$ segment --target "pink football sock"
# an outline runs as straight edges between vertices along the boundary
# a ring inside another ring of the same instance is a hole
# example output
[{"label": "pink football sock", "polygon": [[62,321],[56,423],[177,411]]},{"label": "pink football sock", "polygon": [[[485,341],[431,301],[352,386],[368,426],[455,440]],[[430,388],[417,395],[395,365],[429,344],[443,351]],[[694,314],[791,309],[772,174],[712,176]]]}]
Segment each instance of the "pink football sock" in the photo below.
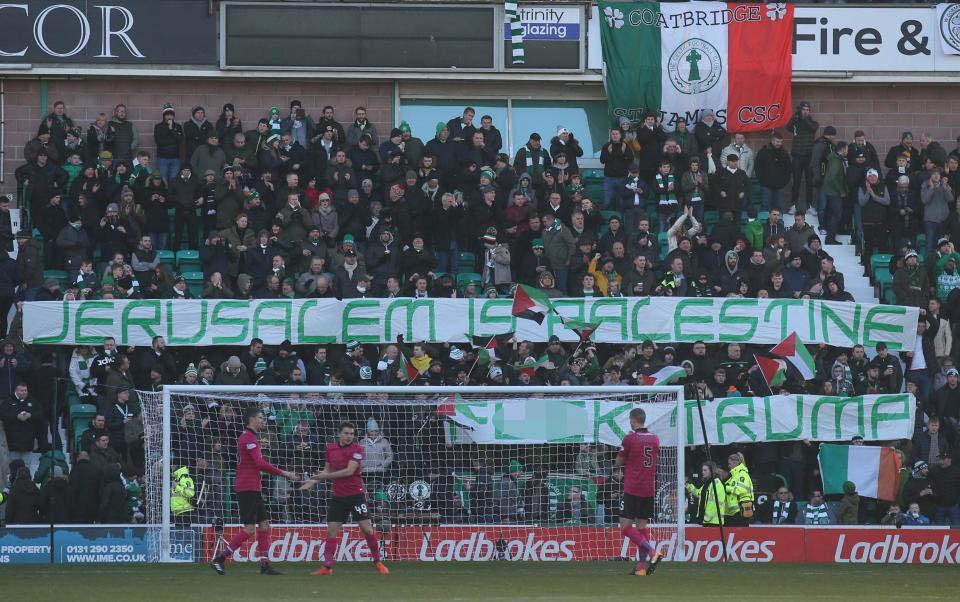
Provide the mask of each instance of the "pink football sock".
[{"label": "pink football sock", "polygon": [[371,552],[374,561],[377,562],[381,561],[381,556],[379,546],[379,541],[377,536],[375,532],[364,535],[367,544]]},{"label": "pink football sock", "polygon": [[260,529],[257,529],[256,536],[259,560],[262,562],[269,562],[269,546],[270,540],[269,535],[269,531]]},{"label": "pink football sock", "polygon": [[327,537],[324,546],[324,565],[329,568],[333,566],[335,559],[338,540],[336,537]]}]

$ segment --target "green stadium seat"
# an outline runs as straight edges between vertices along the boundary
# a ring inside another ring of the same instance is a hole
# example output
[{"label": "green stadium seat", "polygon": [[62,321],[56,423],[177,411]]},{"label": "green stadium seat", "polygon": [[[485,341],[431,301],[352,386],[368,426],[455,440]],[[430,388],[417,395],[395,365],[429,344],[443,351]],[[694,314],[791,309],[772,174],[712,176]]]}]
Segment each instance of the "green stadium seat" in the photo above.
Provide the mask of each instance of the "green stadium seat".
[{"label": "green stadium seat", "polygon": [[875,253],[870,256],[870,275],[876,283],[877,279],[882,277],[881,272],[885,273],[893,279],[888,268],[893,257],[894,256],[887,253]]},{"label": "green stadium seat", "polygon": [[199,298],[202,294],[204,286],[204,276],[202,271],[192,271],[188,272],[180,272],[187,284],[187,287],[190,292],[195,298]]},{"label": "green stadium seat", "polygon": [[459,272],[473,272],[477,267],[477,258],[475,253],[467,251],[460,251],[458,259]]},{"label": "green stadium seat", "polygon": [[161,250],[157,252],[160,262],[168,265],[172,267],[174,265],[175,257],[173,251],[167,250]]},{"label": "green stadium seat", "polygon": [[87,429],[89,421],[95,417],[97,410],[97,406],[90,404],[81,404],[80,403],[69,406],[69,414],[70,426],[74,433],[81,433]]},{"label": "green stadium seat", "polygon": [[202,271],[202,266],[199,257],[199,253],[197,250],[188,249],[184,250],[180,250],[176,252],[176,265],[179,272],[184,273],[182,272]]},{"label": "green stadium seat", "polygon": [[50,269],[44,271],[44,279],[52,278],[57,280],[60,284],[61,288],[65,288],[70,284],[67,271]]},{"label": "green stadium seat", "polygon": [[896,299],[895,294],[891,286],[886,288],[884,292],[883,296],[881,300],[883,303],[892,304],[896,304]]}]

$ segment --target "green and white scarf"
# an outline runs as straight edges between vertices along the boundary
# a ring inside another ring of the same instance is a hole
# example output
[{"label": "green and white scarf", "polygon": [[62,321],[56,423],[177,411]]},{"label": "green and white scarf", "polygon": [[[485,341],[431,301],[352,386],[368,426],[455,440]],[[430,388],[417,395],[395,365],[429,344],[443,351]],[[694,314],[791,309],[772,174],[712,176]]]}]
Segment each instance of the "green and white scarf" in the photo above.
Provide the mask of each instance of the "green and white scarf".
[{"label": "green and white scarf", "polygon": [[525,63],[525,54],[523,42],[523,32],[518,7],[518,2],[505,0],[504,6],[505,18],[505,22],[509,23],[511,34],[512,64],[519,65]]},{"label": "green and white scarf", "polygon": [[[657,191],[659,199],[658,204],[661,206],[669,206],[678,204],[676,190],[674,175],[670,173],[666,178],[666,183],[662,174],[658,173],[656,176],[657,186],[658,190]],[[674,185],[674,189],[670,190],[669,188],[671,184]]]}]

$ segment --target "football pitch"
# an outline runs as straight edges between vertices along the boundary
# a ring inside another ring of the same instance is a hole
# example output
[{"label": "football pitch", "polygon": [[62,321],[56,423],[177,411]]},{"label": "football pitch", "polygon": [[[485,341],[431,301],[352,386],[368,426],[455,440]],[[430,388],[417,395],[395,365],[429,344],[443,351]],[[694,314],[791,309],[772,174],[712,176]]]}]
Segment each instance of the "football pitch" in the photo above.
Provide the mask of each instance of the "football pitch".
[{"label": "football pitch", "polygon": [[655,599],[680,600],[912,600],[955,599],[960,588],[960,570],[950,565],[684,564],[663,563],[654,576],[629,577],[627,563],[559,563],[491,562],[483,563],[392,563],[390,576],[379,576],[368,563],[337,564],[333,577],[311,577],[316,564],[275,564],[284,574],[276,577],[260,576],[256,564],[227,564],[227,576],[217,576],[207,565],[76,565],[3,567],[3,597],[8,600],[161,600],[192,601],[245,600],[272,601],[301,600],[603,600]]}]

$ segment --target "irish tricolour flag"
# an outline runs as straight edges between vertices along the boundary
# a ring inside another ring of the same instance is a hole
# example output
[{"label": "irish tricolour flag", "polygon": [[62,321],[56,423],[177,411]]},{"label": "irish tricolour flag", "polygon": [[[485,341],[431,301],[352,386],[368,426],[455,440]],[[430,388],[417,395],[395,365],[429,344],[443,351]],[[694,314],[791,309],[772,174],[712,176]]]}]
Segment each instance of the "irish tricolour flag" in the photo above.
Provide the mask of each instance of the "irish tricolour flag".
[{"label": "irish tricolour flag", "polygon": [[893,448],[875,446],[822,444],[818,456],[825,494],[843,494],[843,484],[849,480],[856,485],[857,492],[862,496],[891,501],[896,499],[899,486],[900,462]]},{"label": "irish tricolour flag", "polygon": [[600,0],[602,48],[606,71],[606,86],[611,115],[615,120],[623,116],[639,123],[647,111],[661,115],[666,129],[672,129],[679,117],[685,117],[688,123],[698,123],[708,109],[714,111],[718,122],[730,131],[767,130],[787,124],[791,114],[793,6],[784,2],[751,3],[721,2],[620,2]]}]

